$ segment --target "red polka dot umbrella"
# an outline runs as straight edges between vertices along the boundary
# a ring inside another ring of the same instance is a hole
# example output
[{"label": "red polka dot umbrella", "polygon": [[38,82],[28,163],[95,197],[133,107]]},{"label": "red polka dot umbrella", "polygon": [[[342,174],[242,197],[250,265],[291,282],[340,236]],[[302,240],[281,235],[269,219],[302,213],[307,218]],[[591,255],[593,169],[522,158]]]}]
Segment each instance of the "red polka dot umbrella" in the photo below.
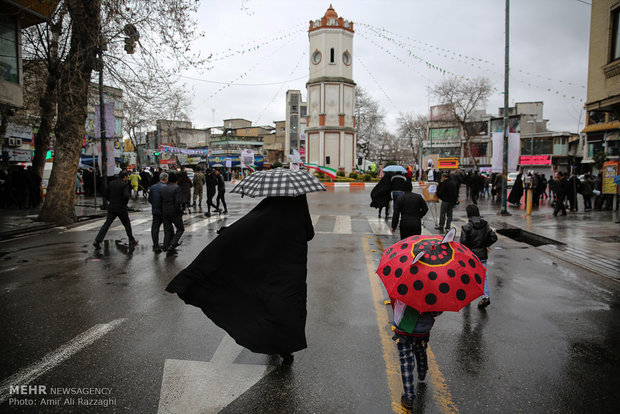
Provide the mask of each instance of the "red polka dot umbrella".
[{"label": "red polka dot umbrella", "polygon": [[460,243],[453,241],[455,229],[452,229],[445,237],[416,235],[397,242],[384,251],[377,272],[387,291],[390,298],[397,299],[420,312],[441,311],[458,311],[483,294],[486,269],[474,253]]}]

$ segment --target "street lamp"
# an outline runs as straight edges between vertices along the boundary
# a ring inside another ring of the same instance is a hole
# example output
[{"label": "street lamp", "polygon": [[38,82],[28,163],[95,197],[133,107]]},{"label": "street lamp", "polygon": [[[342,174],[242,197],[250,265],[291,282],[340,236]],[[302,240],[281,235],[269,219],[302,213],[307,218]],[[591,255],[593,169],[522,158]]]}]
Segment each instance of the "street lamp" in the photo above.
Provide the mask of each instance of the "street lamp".
[{"label": "street lamp", "polygon": [[528,124],[532,124],[531,135],[531,136],[530,155],[533,156],[534,146],[534,137],[536,120],[531,120],[527,121]]}]

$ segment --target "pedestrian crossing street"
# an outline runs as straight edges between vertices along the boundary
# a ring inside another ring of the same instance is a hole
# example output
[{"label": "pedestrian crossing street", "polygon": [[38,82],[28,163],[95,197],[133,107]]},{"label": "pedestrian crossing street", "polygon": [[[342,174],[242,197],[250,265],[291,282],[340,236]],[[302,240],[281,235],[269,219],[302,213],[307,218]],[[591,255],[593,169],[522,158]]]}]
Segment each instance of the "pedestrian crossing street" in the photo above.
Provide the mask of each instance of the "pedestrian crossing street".
[{"label": "pedestrian crossing street", "polygon": [[[310,215],[316,234],[359,234],[392,235],[388,222],[375,216],[325,215]],[[226,215],[214,215],[209,218],[197,214],[184,216],[185,232],[195,232],[212,225],[216,229],[222,226],[229,226],[241,217]],[[135,234],[143,234],[150,233],[151,216],[139,215],[141,216],[130,216],[132,228]],[[96,233],[106,220],[102,218],[72,228],[64,231],[70,233],[91,231]],[[110,228],[108,232],[119,231],[124,232],[124,227],[117,219]]]}]

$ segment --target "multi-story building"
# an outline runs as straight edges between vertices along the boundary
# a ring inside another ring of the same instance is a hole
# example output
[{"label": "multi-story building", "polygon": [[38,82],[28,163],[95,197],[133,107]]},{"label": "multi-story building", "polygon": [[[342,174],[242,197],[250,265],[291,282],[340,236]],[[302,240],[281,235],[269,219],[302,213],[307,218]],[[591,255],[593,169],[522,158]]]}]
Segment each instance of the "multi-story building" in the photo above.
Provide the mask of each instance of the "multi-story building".
[{"label": "multi-story building", "polygon": [[[452,168],[473,169],[475,165],[479,168],[489,168],[492,160],[492,134],[503,130],[503,107],[499,108],[497,117],[480,110],[474,111],[469,115],[471,120],[465,124],[470,139],[468,144],[462,127],[454,116],[452,109],[449,105],[438,105],[430,108],[428,139],[423,144],[424,154],[435,154],[440,159],[458,159],[458,163],[454,163]],[[549,131],[547,127],[548,120],[543,118],[543,102],[520,102],[509,108],[509,116],[508,129],[510,133],[520,133],[519,165],[526,170],[533,170],[548,174],[555,170],[569,171],[570,165],[576,165],[581,155],[578,149],[579,135],[574,133]]]},{"label": "multi-story building", "polygon": [[284,156],[285,152],[286,130],[286,121],[275,121],[275,133],[264,136],[263,144],[263,151],[266,163],[272,164],[277,161],[283,163],[286,161]]},{"label": "multi-story building", "polygon": [[3,41],[0,47],[0,112],[2,116],[0,120],[0,138],[2,161],[5,165],[11,162],[30,162],[32,158],[32,126],[14,122],[9,126],[11,116],[15,110],[24,107],[24,66],[22,60],[22,49],[21,30],[43,22],[52,15],[58,4],[59,0],[40,0],[35,2],[23,0],[0,0],[0,29]]},{"label": "multi-story building", "polygon": [[584,159],[581,163],[592,163],[595,153],[604,153],[609,159],[618,159],[620,155],[620,3],[616,0],[593,0],[591,8],[590,40],[588,74],[586,112],[586,126],[582,132],[586,134],[586,142],[584,148]]},{"label": "multi-story building", "polygon": [[354,113],[355,103],[355,96],[352,65],[353,59],[353,22],[342,19],[330,6],[323,17],[310,22],[308,33],[309,39],[309,79],[307,83],[308,110],[306,136],[305,161],[351,172],[355,167],[356,142]]},{"label": "multi-story building", "polygon": [[305,134],[306,128],[307,103],[302,100],[302,96],[300,90],[288,90],[286,93],[286,108],[285,131],[286,140],[285,141],[285,154],[291,154],[293,150],[299,151],[302,155],[305,153],[306,143],[306,138]]}]

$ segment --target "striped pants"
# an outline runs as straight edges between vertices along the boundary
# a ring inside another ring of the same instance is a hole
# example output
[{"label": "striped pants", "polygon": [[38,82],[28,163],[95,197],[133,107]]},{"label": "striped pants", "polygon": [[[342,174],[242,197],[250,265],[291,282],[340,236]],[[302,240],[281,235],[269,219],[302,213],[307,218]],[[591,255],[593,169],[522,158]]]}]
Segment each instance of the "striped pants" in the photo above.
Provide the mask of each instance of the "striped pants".
[{"label": "striped pants", "polygon": [[414,383],[414,369],[417,360],[417,370],[419,375],[425,375],[428,369],[427,354],[426,350],[428,345],[428,338],[421,338],[405,337],[398,335],[396,339],[399,356],[404,393],[406,397],[411,399],[415,398]]}]

